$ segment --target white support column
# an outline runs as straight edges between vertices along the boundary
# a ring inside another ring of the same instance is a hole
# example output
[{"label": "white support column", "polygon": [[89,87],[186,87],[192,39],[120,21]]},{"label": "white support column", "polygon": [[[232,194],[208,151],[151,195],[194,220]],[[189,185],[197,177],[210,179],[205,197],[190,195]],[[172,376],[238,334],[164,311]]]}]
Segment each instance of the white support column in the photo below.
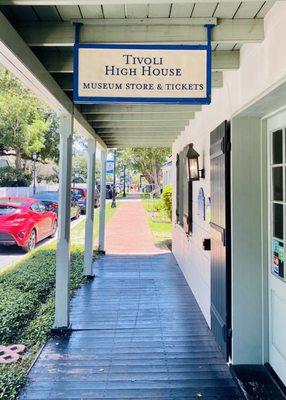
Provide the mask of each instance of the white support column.
[{"label": "white support column", "polygon": [[69,329],[70,322],[69,317],[70,287],[70,220],[71,186],[72,149],[73,129],[73,114],[62,114],[60,117],[60,161],[59,184],[59,222],[58,237],[56,259],[56,295],[55,314],[54,331]]},{"label": "white support column", "polygon": [[101,154],[101,173],[100,194],[100,208],[99,229],[99,252],[105,253],[105,223],[106,195],[106,167],[107,151],[102,149]]},{"label": "white support column", "polygon": [[86,215],[85,238],[84,266],[84,276],[89,277],[93,276],[92,270],[93,254],[93,237],[94,215],[94,207],[95,185],[95,170],[96,148],[96,143],[95,139],[91,138],[88,141],[88,150],[87,148],[88,156],[88,166],[87,189],[87,194]]}]

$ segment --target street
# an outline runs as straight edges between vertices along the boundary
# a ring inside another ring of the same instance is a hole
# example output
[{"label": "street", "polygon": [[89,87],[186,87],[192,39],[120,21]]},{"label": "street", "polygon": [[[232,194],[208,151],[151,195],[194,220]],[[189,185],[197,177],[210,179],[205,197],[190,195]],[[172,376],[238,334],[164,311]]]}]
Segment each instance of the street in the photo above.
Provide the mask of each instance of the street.
[{"label": "street", "polygon": [[[0,246],[0,271],[6,268],[10,265],[24,257],[26,254],[21,248],[15,245],[11,246]],[[37,249],[52,242],[54,239],[48,238],[41,241],[37,244],[36,249]],[[82,221],[86,217],[83,215],[78,218],[78,219],[71,221],[71,228],[75,227],[76,225]]]}]

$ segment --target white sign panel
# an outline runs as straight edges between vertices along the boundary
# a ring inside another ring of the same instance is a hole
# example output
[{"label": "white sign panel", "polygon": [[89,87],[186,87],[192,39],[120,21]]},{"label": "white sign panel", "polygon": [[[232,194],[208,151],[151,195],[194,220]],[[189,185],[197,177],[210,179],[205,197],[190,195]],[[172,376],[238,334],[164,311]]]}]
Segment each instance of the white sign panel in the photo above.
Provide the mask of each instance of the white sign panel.
[{"label": "white sign panel", "polygon": [[148,45],[92,45],[76,44],[74,48],[74,69],[75,73],[74,86],[74,99],[75,103],[118,102],[150,102],[173,103],[198,103],[205,104],[210,102],[210,73],[208,73],[208,59],[209,51],[208,46],[170,46]]}]

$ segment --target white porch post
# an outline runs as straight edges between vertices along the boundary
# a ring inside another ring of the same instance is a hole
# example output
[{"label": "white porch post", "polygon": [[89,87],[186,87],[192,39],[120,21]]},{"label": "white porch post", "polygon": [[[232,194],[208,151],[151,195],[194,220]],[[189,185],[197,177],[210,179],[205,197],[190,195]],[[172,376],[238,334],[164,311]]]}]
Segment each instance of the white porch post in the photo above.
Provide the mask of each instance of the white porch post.
[{"label": "white porch post", "polygon": [[95,170],[96,148],[96,142],[94,138],[90,138],[88,141],[88,150],[87,148],[88,156],[88,166],[87,189],[87,194],[86,215],[85,238],[84,266],[84,276],[88,277],[92,277],[93,245],[93,237],[94,215],[94,207],[95,185]]},{"label": "white porch post", "polygon": [[104,253],[105,253],[105,220],[106,198],[106,167],[107,151],[102,149],[101,154],[101,173],[100,194],[100,208],[99,229],[99,252]]},{"label": "white porch post", "polygon": [[60,114],[60,161],[59,184],[59,222],[58,237],[56,257],[56,294],[55,315],[54,330],[68,329],[70,324],[69,317],[70,285],[70,213],[71,191],[71,177],[72,155],[73,121],[73,114]]}]

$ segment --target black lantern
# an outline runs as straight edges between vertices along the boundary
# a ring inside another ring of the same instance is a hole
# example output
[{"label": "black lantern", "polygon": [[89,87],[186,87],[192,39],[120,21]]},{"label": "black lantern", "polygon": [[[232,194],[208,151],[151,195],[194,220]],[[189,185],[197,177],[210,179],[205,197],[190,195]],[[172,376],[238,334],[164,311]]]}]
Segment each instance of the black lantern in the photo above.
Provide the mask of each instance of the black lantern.
[{"label": "black lantern", "polygon": [[187,147],[186,156],[186,161],[187,175],[189,180],[192,181],[199,180],[200,178],[199,163],[198,159],[199,155],[195,150],[193,147],[193,144],[189,144]]}]

